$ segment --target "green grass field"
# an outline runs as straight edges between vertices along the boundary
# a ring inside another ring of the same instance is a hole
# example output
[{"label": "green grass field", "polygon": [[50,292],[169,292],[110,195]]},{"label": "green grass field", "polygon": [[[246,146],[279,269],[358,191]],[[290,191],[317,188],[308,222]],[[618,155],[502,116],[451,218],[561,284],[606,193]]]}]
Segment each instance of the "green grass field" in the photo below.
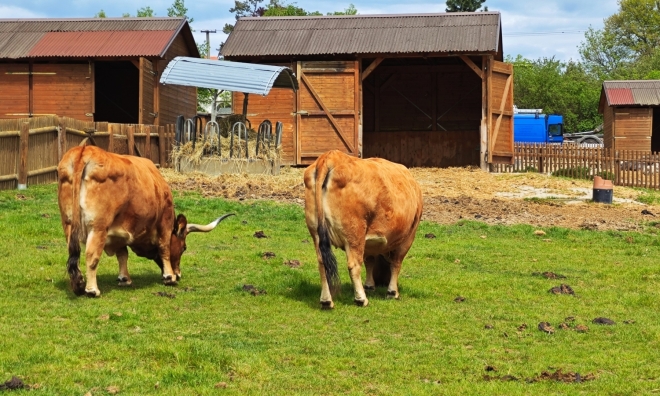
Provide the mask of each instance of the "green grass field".
[{"label": "green grass field", "polygon": [[[192,222],[205,223],[226,212],[237,213],[209,234],[190,234],[182,264],[182,280],[177,288],[162,286],[157,265],[131,255],[128,261],[134,287],[118,288],[116,258],[103,257],[99,269],[100,298],[75,297],[69,289],[65,266],[67,254],[57,206],[56,185],[30,187],[28,191],[0,191],[0,314],[0,384],[15,375],[34,388],[12,394],[93,395],[303,394],[408,395],[650,394],[660,391],[660,267],[658,263],[659,242],[652,226],[647,233],[594,232],[549,228],[540,237],[531,226],[501,227],[469,222],[446,226],[423,222],[402,271],[399,301],[387,300],[385,288],[371,293],[368,308],[356,307],[342,251],[337,251],[343,286],[333,311],[319,310],[320,287],[315,254],[300,207],[270,202],[234,202],[175,192],[177,212],[184,212]],[[541,373],[558,371],[578,373],[589,381],[568,383],[540,379]],[[547,290],[562,283],[572,286],[576,295],[554,295]],[[548,321],[557,331],[550,335],[536,329],[539,322]],[[614,327],[590,323],[597,316],[615,320]],[[247,283],[267,292],[256,297],[242,289]],[[550,280],[538,274],[549,270],[567,278]],[[558,327],[569,315],[576,318],[565,331]],[[296,259],[303,265],[292,269],[283,262]],[[573,330],[578,323],[590,327],[586,334]],[[257,239],[252,235],[261,229],[269,238]],[[262,259],[264,252],[275,252],[275,258]],[[432,240],[424,237],[428,232],[438,236]]]}]

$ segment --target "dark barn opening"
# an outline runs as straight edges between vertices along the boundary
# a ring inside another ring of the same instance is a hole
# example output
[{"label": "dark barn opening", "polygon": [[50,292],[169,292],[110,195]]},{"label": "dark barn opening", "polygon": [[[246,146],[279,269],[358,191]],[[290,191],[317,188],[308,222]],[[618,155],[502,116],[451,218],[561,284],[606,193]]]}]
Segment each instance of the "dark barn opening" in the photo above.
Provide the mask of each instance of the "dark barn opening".
[{"label": "dark barn opening", "polygon": [[[365,157],[379,157],[411,166],[456,166],[479,165],[480,131],[482,100],[482,79],[459,58],[395,58],[384,60],[363,83],[363,148]],[[365,61],[362,68],[367,68],[370,62]]]},{"label": "dark barn opening", "polygon": [[95,121],[104,121],[116,123],[139,123],[139,72],[138,68],[128,61],[97,62],[95,64],[95,110],[94,117]]},{"label": "dark barn opening", "polygon": [[651,149],[652,152],[660,152],[660,107],[653,107],[652,122],[652,128]]}]

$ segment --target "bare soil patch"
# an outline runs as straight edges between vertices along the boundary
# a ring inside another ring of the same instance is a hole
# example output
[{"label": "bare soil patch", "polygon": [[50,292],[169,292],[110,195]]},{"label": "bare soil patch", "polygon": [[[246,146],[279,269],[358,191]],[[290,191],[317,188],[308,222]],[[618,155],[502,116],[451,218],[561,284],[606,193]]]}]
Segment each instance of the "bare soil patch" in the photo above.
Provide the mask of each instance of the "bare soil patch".
[{"label": "bare soil patch", "polygon": [[[470,219],[492,224],[510,225],[515,224],[528,224],[540,227],[556,226],[577,229],[602,230],[641,230],[644,223],[654,218],[641,212],[660,213],[660,206],[644,205],[634,200],[642,193],[634,189],[614,186],[614,205],[591,203],[592,181],[563,179],[535,173],[513,174],[501,174],[487,173],[475,168],[411,168],[412,173],[421,186],[424,198],[424,209],[423,220],[433,221],[442,224],[451,224],[462,219]],[[230,174],[211,177],[200,174],[182,174],[169,169],[161,169],[162,173],[175,191],[196,191],[207,197],[222,197],[234,200],[268,199],[304,205],[303,168],[284,167],[278,176],[266,175]]]}]

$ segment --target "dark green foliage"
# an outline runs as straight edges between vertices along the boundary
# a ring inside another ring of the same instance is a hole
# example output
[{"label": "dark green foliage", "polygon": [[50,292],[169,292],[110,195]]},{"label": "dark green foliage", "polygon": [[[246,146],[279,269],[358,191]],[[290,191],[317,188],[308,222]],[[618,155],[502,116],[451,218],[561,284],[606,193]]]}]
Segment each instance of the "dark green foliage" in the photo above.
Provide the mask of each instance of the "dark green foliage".
[{"label": "dark green foliage", "polygon": [[552,172],[552,176],[559,176],[575,178],[582,179],[588,179],[592,178],[589,167],[581,167],[577,166],[579,167],[575,167],[560,169]]},{"label": "dark green foliage", "polygon": [[602,117],[598,112],[598,106],[600,95],[601,81],[587,73],[581,64],[572,61],[564,62],[551,58],[532,60],[519,56],[515,58],[507,57],[506,61],[514,64],[514,93],[515,103],[518,108],[542,108],[545,114],[560,114],[564,116],[565,132],[579,132],[592,130],[602,123]]},{"label": "dark green foliage", "polygon": [[[446,3],[447,8],[446,9],[447,12],[473,12],[478,10],[483,4],[487,0],[447,0]],[[488,7],[484,7],[484,11],[488,11]]]}]

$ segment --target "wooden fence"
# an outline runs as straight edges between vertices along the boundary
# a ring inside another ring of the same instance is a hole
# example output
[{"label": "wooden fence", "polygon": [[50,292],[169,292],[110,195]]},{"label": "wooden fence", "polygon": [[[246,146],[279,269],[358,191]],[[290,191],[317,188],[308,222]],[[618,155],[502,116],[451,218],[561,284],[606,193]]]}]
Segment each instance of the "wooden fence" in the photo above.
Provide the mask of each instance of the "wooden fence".
[{"label": "wooden fence", "polygon": [[49,116],[22,119],[0,120],[0,190],[25,188],[29,185],[57,182],[57,166],[64,153],[70,148],[78,145],[86,138],[90,138],[94,144],[108,151],[121,154],[136,155],[150,159],[158,166],[168,166],[174,133],[174,125],[161,126],[126,124],[116,124],[104,122],[87,122],[65,117]]},{"label": "wooden fence", "polygon": [[492,171],[501,173],[522,172],[533,172],[586,179],[592,179],[596,175],[612,181],[619,186],[641,187],[655,189],[660,189],[660,153],[636,151],[606,149],[601,147],[584,147],[569,144],[559,145],[514,144],[514,165],[494,165]]}]

